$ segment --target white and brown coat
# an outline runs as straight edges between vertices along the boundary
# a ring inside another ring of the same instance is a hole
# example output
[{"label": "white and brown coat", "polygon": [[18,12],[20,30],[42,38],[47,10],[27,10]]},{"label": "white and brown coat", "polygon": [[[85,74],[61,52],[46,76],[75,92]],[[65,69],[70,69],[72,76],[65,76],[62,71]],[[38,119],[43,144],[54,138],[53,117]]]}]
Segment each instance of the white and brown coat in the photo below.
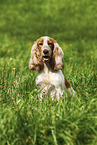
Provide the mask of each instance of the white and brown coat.
[{"label": "white and brown coat", "polygon": [[29,63],[29,69],[32,70],[38,70],[38,74],[36,80],[36,85],[42,90],[40,95],[42,99],[44,95],[45,96],[49,96],[53,98],[56,97],[58,101],[59,100],[60,96],[61,98],[64,91],[64,89],[66,94],[66,89],[70,91],[74,96],[75,92],[72,87],[64,76],[61,70],[64,68],[63,57],[64,54],[63,51],[59,45],[54,39],[47,36],[43,36],[45,37],[41,37],[36,41],[32,47],[31,52],[31,57]]}]

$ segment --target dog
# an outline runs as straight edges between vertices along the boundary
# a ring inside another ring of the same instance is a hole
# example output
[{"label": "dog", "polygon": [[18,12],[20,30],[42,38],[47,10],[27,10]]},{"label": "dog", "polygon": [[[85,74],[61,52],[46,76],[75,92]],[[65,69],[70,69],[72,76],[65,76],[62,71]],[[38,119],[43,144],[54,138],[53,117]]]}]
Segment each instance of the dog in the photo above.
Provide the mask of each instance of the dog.
[{"label": "dog", "polygon": [[38,74],[36,79],[36,83],[37,87],[41,90],[40,98],[43,99],[43,98],[48,96],[52,98],[52,99],[57,98],[58,101],[60,97],[62,97],[64,89],[67,97],[67,90],[74,95],[75,95],[75,92],[71,85],[68,81],[64,76],[62,72],[63,67],[64,69],[63,56],[64,54],[62,49],[56,41],[52,38],[47,36],[43,36],[36,40],[33,45],[31,51],[31,55],[29,63],[29,69],[32,70],[38,70]]}]

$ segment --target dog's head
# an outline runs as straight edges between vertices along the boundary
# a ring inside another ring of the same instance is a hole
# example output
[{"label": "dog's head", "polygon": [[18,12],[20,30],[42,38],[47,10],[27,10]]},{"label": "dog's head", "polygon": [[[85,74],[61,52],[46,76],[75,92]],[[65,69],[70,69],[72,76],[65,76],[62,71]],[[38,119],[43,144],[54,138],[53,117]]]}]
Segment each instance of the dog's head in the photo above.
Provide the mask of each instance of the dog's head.
[{"label": "dog's head", "polygon": [[61,48],[58,44],[54,39],[47,36],[43,36],[45,37],[40,37],[39,39],[35,41],[34,45],[32,46],[31,53],[31,57],[29,63],[29,68],[32,70],[36,69],[37,70],[41,70],[43,67],[43,63],[49,63],[52,69],[53,70],[57,70],[62,69],[64,68],[63,59],[63,52]]}]

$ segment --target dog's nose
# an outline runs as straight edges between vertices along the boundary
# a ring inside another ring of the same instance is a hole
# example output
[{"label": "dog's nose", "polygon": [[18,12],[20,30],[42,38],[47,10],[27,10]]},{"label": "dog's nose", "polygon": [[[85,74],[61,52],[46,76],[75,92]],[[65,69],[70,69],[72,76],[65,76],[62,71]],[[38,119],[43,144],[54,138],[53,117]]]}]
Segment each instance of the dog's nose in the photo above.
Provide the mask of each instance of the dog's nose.
[{"label": "dog's nose", "polygon": [[48,50],[46,48],[43,52],[44,54],[48,54]]}]

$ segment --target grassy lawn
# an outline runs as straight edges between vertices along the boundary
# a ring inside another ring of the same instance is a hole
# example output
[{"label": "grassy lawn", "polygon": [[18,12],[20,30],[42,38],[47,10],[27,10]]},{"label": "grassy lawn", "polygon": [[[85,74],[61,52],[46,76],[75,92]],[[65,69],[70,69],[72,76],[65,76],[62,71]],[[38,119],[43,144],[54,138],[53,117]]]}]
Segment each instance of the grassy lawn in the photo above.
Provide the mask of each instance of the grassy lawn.
[{"label": "grassy lawn", "polygon": [[[96,0],[90,1],[92,0],[59,0],[36,0],[0,0],[0,144],[3,145],[48,145],[48,144],[55,145],[97,145],[97,2]],[[43,100],[43,103],[40,102],[38,98],[38,94],[36,90],[35,79],[37,75],[37,71],[30,72],[28,66],[30,57],[30,53],[31,47],[36,39],[43,35],[47,35],[54,38],[59,43],[62,48],[64,52],[64,63],[65,67],[63,71],[64,74],[71,84],[76,92],[74,99],[69,93],[67,99],[64,94],[63,100],[62,97],[58,102],[47,99]]]}]

